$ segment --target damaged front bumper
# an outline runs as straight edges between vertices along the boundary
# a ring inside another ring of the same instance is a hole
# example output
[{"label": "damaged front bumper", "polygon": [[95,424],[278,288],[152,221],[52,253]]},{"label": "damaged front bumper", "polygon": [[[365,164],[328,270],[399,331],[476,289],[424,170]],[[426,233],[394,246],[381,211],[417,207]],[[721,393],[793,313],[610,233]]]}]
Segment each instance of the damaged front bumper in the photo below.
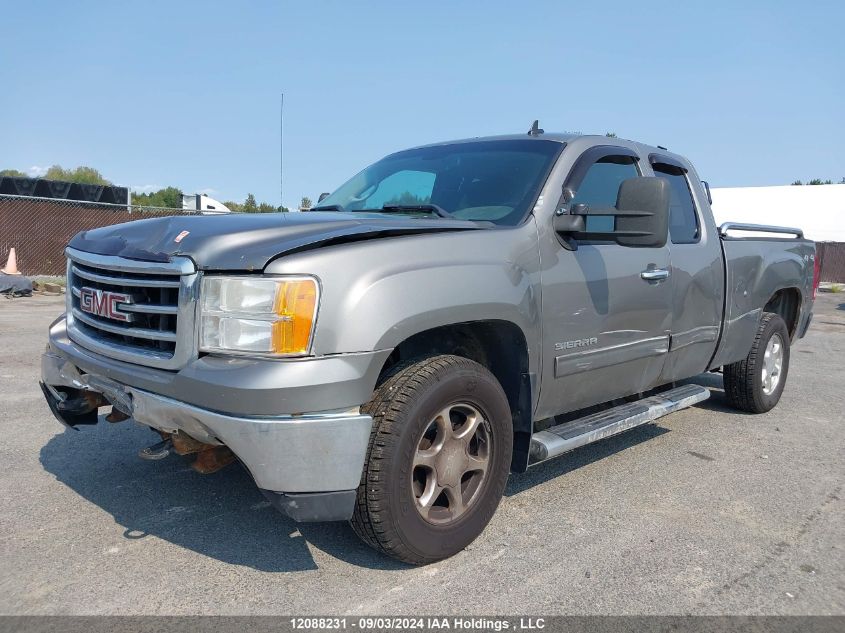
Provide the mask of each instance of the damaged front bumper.
[{"label": "damaged front bumper", "polygon": [[96,406],[87,412],[69,411],[61,406],[71,394],[97,394],[119,411],[141,423],[166,433],[183,433],[205,444],[227,446],[247,468],[264,494],[274,506],[297,521],[345,520],[351,517],[368,444],[372,419],[357,410],[298,414],[279,416],[243,416],[214,411],[120,383],[110,378],[85,371],[49,347],[42,357],[42,389],[51,410],[60,422],[71,427],[98,422]]}]

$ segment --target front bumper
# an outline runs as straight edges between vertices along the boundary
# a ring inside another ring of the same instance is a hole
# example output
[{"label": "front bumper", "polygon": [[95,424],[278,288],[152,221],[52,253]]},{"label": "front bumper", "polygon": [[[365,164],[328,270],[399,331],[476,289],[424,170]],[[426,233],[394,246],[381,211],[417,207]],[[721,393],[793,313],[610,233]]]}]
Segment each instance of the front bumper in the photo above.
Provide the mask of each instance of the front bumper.
[{"label": "front bumper", "polygon": [[[368,446],[372,418],[359,412],[358,407],[342,410],[280,415],[247,415],[206,408],[115,380],[108,371],[97,372],[85,350],[79,349],[80,364],[68,357],[68,346],[77,349],[72,342],[58,348],[51,329],[51,342],[42,358],[42,380],[45,396],[57,418],[70,426],[80,423],[59,412],[56,406],[64,388],[101,393],[114,406],[138,422],[162,431],[184,433],[206,444],[223,444],[230,448],[250,472],[258,485],[275,506],[296,520],[325,520],[346,519],[351,516]],[[219,392],[219,385],[207,384],[205,390]],[[238,403],[240,408],[250,405],[248,401]]]},{"label": "front bumper", "polygon": [[174,399],[202,408],[223,412],[239,417],[272,416],[307,412],[344,410],[363,404],[369,400],[385,361],[392,350],[340,354],[318,357],[278,360],[241,357],[205,356],[193,359],[178,371],[163,370],[125,362],[94,353],[73,341],[68,334],[66,318],[62,316],[49,327],[49,347],[54,354],[63,357],[84,372],[109,378],[119,383]]}]

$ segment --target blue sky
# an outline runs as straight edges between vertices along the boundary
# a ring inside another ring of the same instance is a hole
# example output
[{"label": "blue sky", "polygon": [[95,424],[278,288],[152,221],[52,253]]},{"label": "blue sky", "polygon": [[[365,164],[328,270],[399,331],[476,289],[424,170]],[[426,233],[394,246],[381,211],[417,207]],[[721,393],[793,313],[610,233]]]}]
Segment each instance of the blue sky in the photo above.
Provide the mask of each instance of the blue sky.
[{"label": "blue sky", "polygon": [[547,131],[614,132],[623,137],[666,146],[690,157],[713,186],[787,184],[796,178],[845,178],[845,2],[495,2],[170,2],[4,2],[0,19],[0,166],[36,171],[51,164],[94,166],[113,181],[138,188],[175,185],[187,192],[210,190],[215,198],[242,200],[248,192],[275,204],[279,198],[279,96],[285,92],[285,204],[296,205],[300,197],[335,188],[363,166],[398,148],[453,138],[526,131],[535,117]]}]

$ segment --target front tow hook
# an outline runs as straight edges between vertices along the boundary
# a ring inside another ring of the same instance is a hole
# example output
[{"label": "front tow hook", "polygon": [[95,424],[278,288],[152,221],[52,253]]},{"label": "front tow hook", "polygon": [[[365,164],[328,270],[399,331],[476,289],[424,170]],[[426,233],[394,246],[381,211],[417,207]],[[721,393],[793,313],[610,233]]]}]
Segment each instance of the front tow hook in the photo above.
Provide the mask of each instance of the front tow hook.
[{"label": "front tow hook", "polygon": [[153,461],[162,459],[168,456],[173,446],[171,439],[167,438],[155,444],[140,450],[138,454],[140,458]]}]

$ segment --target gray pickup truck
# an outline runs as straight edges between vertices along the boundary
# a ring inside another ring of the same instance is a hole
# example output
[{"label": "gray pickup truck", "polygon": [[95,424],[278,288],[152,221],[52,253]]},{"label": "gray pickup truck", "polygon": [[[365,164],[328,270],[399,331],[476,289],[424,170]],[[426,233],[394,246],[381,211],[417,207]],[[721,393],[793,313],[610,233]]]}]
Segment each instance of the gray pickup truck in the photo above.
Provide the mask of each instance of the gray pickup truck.
[{"label": "gray pickup truck", "polygon": [[42,389],[55,416],[68,427],[97,423],[101,406],[110,422],[132,419],[155,430],[160,441],[140,452],[146,458],[193,454],[198,472],[212,472],[238,459],[273,505],[297,521],[347,520],[368,545],[403,561],[421,565],[456,554],[482,532],[500,502],[509,474],[699,402],[710,392],[687,379],[706,372],[722,372],[727,400],[740,411],[765,412],[777,404],[786,383],[791,344],[808,331],[815,293],[814,246],[797,229],[714,223],[707,188],[686,159],[662,148],[608,137],[546,134],[535,127],[527,134],[446,142],[394,153],[364,169],[307,213],[155,218],[87,231],[74,236],[67,249],[67,311],[49,328],[49,343],[42,360]]}]

